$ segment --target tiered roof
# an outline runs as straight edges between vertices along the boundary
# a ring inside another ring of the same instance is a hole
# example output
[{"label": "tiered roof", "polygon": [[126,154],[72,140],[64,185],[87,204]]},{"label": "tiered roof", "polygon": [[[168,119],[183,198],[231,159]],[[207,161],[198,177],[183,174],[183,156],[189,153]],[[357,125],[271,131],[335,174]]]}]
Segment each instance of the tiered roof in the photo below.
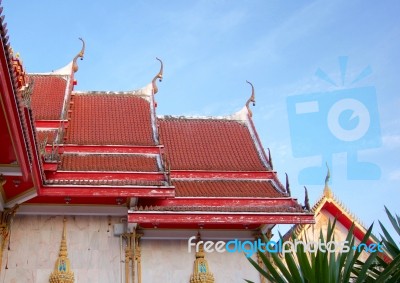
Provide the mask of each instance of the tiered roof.
[{"label": "tiered roof", "polygon": [[[155,79],[162,79],[163,66],[161,60],[161,69],[150,84],[139,90],[120,92],[91,91],[83,92],[73,90],[76,83],[77,59],[84,56],[84,41],[82,49],[66,67],[50,73],[27,75],[26,82],[30,85],[23,86],[25,80],[9,77],[17,87],[34,90],[26,93],[19,92],[14,88],[3,88],[4,95],[14,112],[21,115],[12,117],[14,125],[25,125],[20,136],[25,135],[25,155],[20,158],[26,168],[30,168],[26,156],[30,158],[32,170],[24,175],[26,179],[20,187],[30,184],[33,191],[25,190],[25,195],[20,197],[15,196],[13,201],[31,204],[96,204],[100,206],[129,206],[128,221],[146,228],[154,226],[168,228],[190,227],[231,228],[235,226],[255,229],[264,224],[287,223],[313,223],[313,215],[293,199],[280,182],[270,160],[265,154],[252,121],[249,103],[255,100],[254,92],[243,109],[233,115],[225,117],[188,117],[156,116],[155,94],[158,90]],[[17,190],[7,185],[5,195]],[[23,98],[32,101],[21,106]],[[11,66],[2,64],[2,72]],[[18,142],[14,137],[16,133],[11,133],[10,137]],[[17,105],[12,105],[10,101],[18,101]],[[18,123],[18,119],[22,119],[24,123]]]}]

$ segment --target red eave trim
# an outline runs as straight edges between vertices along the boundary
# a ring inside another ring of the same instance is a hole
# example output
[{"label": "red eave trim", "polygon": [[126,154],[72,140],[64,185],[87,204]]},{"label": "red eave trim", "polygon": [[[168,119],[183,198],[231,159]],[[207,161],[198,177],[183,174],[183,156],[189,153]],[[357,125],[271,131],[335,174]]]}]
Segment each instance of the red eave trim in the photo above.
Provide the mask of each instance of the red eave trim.
[{"label": "red eave trim", "polygon": [[[144,154],[160,154],[160,151],[163,149],[164,145],[154,146],[146,146],[112,145],[83,145],[67,144],[57,146],[60,153],[97,153],[105,154],[109,153]],[[47,146],[45,151],[51,152],[52,146]]]},{"label": "red eave trim", "polygon": [[313,215],[308,214],[268,213],[214,213],[208,212],[204,213],[194,212],[188,212],[184,213],[180,212],[159,212],[128,211],[128,223],[151,223],[156,225],[161,223],[176,224],[190,224],[194,223],[205,224],[237,224],[239,223],[248,224],[311,224],[315,223]]},{"label": "red eave trim", "polygon": [[293,206],[297,204],[294,199],[290,198],[175,198],[173,199],[164,199],[140,200],[138,204],[142,206],[148,205],[157,206],[205,206],[228,207],[241,207],[250,206],[254,207],[261,206],[289,206],[287,207]]},{"label": "red eave trim", "polygon": [[64,127],[67,128],[68,126],[68,120],[36,120],[35,123],[35,127],[39,130],[42,128],[48,128],[59,129],[62,124],[64,124]]},{"label": "red eave trim", "polygon": [[58,196],[81,197],[174,197],[175,193],[175,189],[174,187],[140,186],[125,187],[97,186],[43,186],[41,190],[40,196]]},{"label": "red eave trim", "polygon": [[171,170],[171,178],[175,179],[184,178],[190,179],[197,178],[205,178],[203,179],[212,178],[216,178],[237,179],[271,179],[275,180],[276,176],[276,171],[216,171],[194,170]]},{"label": "red eave trim", "polygon": [[[347,214],[343,213],[341,209],[337,207],[334,203],[327,201],[326,201],[323,207],[325,209],[333,216],[336,217],[338,222],[339,222],[349,230],[353,224],[353,220],[348,217],[347,218]],[[359,225],[356,224],[354,227],[353,233],[356,238],[361,241],[364,237],[366,232],[364,229],[360,229]],[[367,241],[366,244],[369,245],[375,242],[371,240],[371,236]]]},{"label": "red eave trim", "polygon": [[117,172],[106,171],[108,172],[90,171],[59,171],[55,172],[46,172],[46,176],[47,180],[134,180],[157,181],[161,181],[165,180],[165,174],[162,172]]}]

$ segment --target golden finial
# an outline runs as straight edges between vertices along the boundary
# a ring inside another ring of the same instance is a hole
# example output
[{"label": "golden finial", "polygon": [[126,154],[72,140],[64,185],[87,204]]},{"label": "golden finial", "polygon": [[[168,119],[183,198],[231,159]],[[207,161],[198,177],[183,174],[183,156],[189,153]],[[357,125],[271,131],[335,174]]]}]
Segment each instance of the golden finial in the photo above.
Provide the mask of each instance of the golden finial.
[{"label": "golden finial", "polygon": [[323,193],[324,196],[328,198],[333,198],[333,194],[328,184],[330,179],[330,170],[328,164],[326,163],[327,170],[327,174],[325,180],[325,185]]},{"label": "golden finial", "polygon": [[252,89],[252,93],[250,98],[247,100],[246,105],[248,112],[250,117],[252,117],[252,111],[251,111],[249,106],[250,102],[252,102],[254,107],[255,105],[255,93],[253,84],[246,80],[247,83],[251,85]]},{"label": "golden finial", "polygon": [[64,216],[63,222],[63,226],[62,241],[61,243],[59,256],[68,256],[66,241],[66,221],[67,221],[65,217]]},{"label": "golden finial", "polygon": [[73,62],[73,69],[74,73],[78,71],[78,67],[77,60],[78,58],[82,58],[80,59],[83,60],[85,49],[85,43],[83,39],[81,38],[78,39],[82,41],[82,48],[80,52],[74,57]]},{"label": "golden finial", "polygon": [[158,88],[156,84],[156,81],[158,78],[161,83],[163,76],[163,64],[162,60],[160,60],[157,56],[156,58],[161,64],[160,70],[158,74],[153,78],[152,82],[153,90],[153,94],[156,94],[158,92]]}]

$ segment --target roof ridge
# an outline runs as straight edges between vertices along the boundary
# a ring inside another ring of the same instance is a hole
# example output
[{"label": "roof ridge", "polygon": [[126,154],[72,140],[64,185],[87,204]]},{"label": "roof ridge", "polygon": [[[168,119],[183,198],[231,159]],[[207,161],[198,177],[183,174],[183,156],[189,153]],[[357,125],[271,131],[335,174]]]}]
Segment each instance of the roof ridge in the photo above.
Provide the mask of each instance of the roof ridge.
[{"label": "roof ridge", "polygon": [[200,116],[188,115],[157,115],[157,118],[161,120],[195,120],[214,121],[229,121],[242,123],[246,121],[232,118],[233,115],[217,116],[204,116],[198,115]]}]

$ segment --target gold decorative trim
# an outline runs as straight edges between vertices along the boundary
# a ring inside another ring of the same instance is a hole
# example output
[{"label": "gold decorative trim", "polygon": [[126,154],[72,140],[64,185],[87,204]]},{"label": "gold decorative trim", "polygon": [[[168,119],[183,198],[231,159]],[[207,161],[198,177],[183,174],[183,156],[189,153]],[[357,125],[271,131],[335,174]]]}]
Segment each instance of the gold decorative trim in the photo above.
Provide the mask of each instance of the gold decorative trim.
[{"label": "gold decorative trim", "polygon": [[333,198],[333,194],[328,184],[330,179],[330,170],[328,164],[326,164],[327,168],[327,174],[325,180],[325,186],[323,191],[323,195],[328,198],[331,199]]},{"label": "gold decorative trim", "polygon": [[66,240],[66,219],[64,216],[63,225],[63,229],[62,238],[60,246],[59,256],[57,260],[56,261],[54,270],[49,279],[49,283],[73,283],[74,281],[74,273],[71,271],[70,266],[70,261],[68,257],[67,245]]},{"label": "gold decorative trim", "polygon": [[125,254],[125,283],[133,283],[137,282],[140,283],[142,282],[141,267],[141,256],[140,239],[143,234],[136,233],[136,229],[132,231],[134,232],[121,234],[126,241]]},{"label": "gold decorative trim", "polygon": [[0,174],[0,190],[1,196],[5,204],[6,200],[6,197],[4,187],[5,183],[6,185],[7,180],[3,174]]},{"label": "gold decorative trim", "polygon": [[252,89],[252,93],[250,97],[247,101],[246,103],[246,107],[248,111],[249,116],[252,117],[252,111],[251,111],[249,106],[252,101],[254,107],[255,105],[255,94],[254,87],[252,83],[246,80],[247,83],[250,84],[250,85]]},{"label": "gold decorative trim", "polygon": [[163,64],[162,60],[157,57],[156,56],[156,61],[157,59],[160,63],[161,64],[159,73],[153,78],[152,83],[153,90],[153,94],[156,94],[158,92],[158,88],[156,82],[156,81],[158,78],[160,83],[161,82],[163,78]]},{"label": "gold decorative trim", "polygon": [[82,47],[80,52],[74,57],[73,62],[73,71],[74,73],[77,72],[79,67],[78,68],[77,59],[80,58],[81,58],[82,61],[84,57],[85,47],[85,41],[81,38],[78,39],[81,41],[82,41]]},{"label": "gold decorative trim", "polygon": [[31,96],[33,92],[34,84],[34,80],[32,77],[28,80],[30,81],[23,86],[22,85],[21,91],[21,95],[23,103],[25,107],[30,108],[31,106]]},{"label": "gold decorative trim", "polygon": [[9,209],[5,209],[4,211],[0,213],[0,270],[1,272],[3,251],[4,249],[10,234],[12,221],[20,205],[16,204],[13,208]]},{"label": "gold decorative trim", "polygon": [[20,165],[16,163],[10,164],[5,164],[1,163],[0,166],[0,168],[18,168],[19,166]]},{"label": "gold decorative trim", "polygon": [[12,197],[8,198],[3,198],[5,202],[5,205],[7,205],[7,203],[17,200],[17,199],[26,197],[33,193],[36,193],[36,191],[35,187],[31,187],[31,188],[24,191]]},{"label": "gold decorative trim", "polygon": [[190,283],[214,283],[215,281],[214,276],[210,271],[208,263],[206,259],[205,260],[205,255],[202,240],[201,242],[200,234],[198,234],[197,237],[196,252],[195,256],[196,258],[194,262],[193,269],[193,274],[192,274],[190,279]]}]

